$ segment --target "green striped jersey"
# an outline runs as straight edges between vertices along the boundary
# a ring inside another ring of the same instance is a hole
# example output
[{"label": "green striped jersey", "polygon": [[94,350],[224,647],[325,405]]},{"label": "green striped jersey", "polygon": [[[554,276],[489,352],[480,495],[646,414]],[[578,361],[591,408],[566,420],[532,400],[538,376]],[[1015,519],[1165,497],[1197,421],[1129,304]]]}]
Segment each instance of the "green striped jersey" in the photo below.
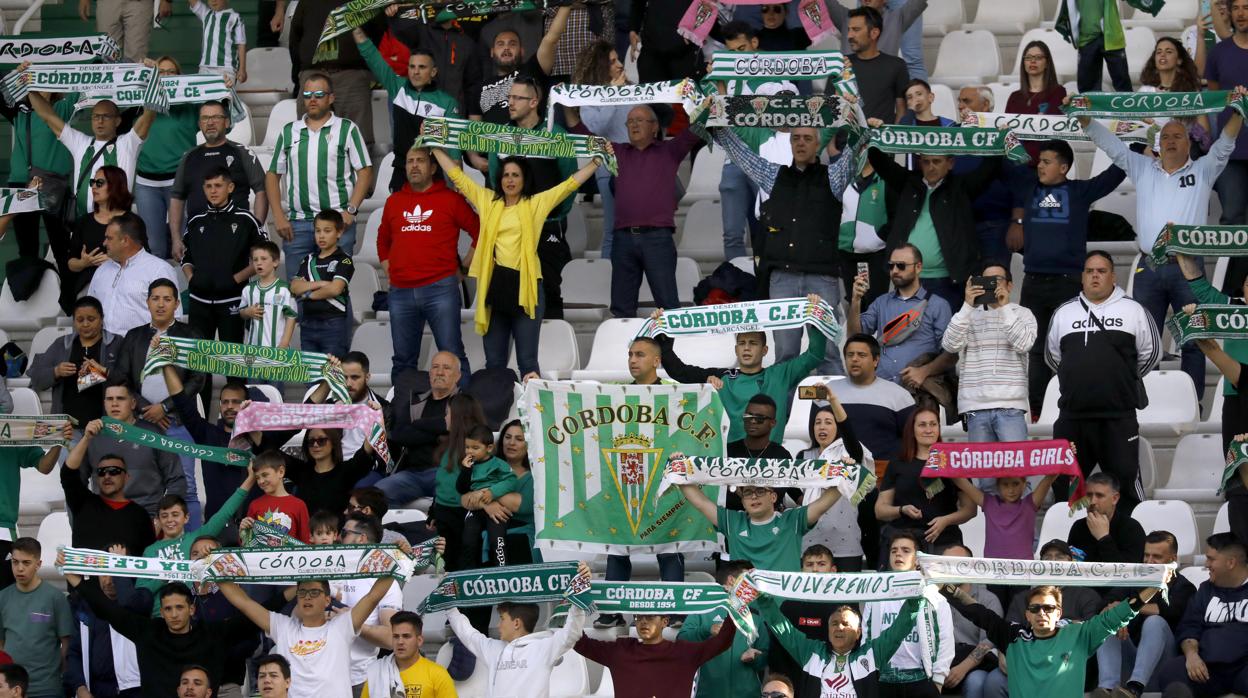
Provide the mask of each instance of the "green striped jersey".
[{"label": "green striped jersey", "polygon": [[242,308],[257,305],[263,307],[265,312],[262,318],[249,320],[246,330],[245,343],[258,346],[273,347],[277,346],[284,335],[287,319],[296,317],[298,313],[296,303],[289,286],[285,281],[278,279],[268,286],[261,286],[257,278],[253,278],[243,292],[239,307]]},{"label": "green striped jersey", "polygon": [[204,0],[200,0],[191,5],[191,10],[200,20],[203,25],[202,46],[199,67],[227,68],[237,72],[237,47],[246,44],[246,33],[244,21],[237,11],[229,8],[219,11],[212,11]]},{"label": "green striped jersey", "polygon": [[357,126],[349,120],[334,115],[315,132],[308,128],[305,119],[300,119],[288,124],[281,129],[268,171],[285,176],[283,196],[289,220],[313,220],[318,212],[325,209],[346,210],[356,178],[355,171],[372,165],[361,133]]}]

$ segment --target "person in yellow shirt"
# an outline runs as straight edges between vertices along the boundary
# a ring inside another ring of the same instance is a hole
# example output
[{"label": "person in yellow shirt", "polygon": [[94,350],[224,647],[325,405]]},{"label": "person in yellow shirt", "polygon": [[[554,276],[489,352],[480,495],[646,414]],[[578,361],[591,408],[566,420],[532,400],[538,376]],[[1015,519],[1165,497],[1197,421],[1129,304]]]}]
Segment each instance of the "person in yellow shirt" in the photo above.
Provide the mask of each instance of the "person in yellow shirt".
[{"label": "person in yellow shirt", "polygon": [[515,340],[517,363],[521,376],[527,378],[539,374],[538,349],[544,298],[540,287],[541,267],[537,253],[540,231],[550,211],[592,177],[603,161],[597,156],[559,185],[538,193],[530,165],[524,157],[503,158],[492,190],[481,186],[468,177],[442,149],[434,148],[433,153],[443,171],[477,211],[480,218],[480,231],[476,245],[469,253],[469,276],[477,280],[476,332],[482,336],[487,368],[505,368],[508,363],[511,339]]},{"label": "person in yellow shirt", "polygon": [[392,635],[393,654],[374,662],[369,668],[367,681],[360,698],[369,698],[370,694],[383,698],[394,696],[404,696],[424,698],[458,698],[452,679],[445,668],[421,655],[420,650],[423,643],[423,623],[420,616],[410,611],[400,611],[392,616],[390,623]]}]

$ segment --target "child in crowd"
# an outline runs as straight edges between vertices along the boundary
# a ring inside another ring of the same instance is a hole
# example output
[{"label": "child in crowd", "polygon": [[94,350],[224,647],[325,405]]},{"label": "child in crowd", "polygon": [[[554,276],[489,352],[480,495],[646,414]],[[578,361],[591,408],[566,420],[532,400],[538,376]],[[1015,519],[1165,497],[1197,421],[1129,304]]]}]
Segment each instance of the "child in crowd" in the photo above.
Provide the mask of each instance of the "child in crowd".
[{"label": "child in crowd", "polygon": [[188,0],[191,11],[203,23],[202,46],[198,72],[220,74],[232,80],[234,84],[247,82],[246,61],[247,46],[245,24],[238,12],[230,8],[228,0]]},{"label": "child in crowd", "polygon": [[281,254],[276,244],[269,240],[253,245],[251,249],[251,264],[254,276],[244,291],[240,302],[239,315],[248,321],[245,338],[245,344],[269,347],[289,348],[296,324],[298,310],[290,286],[278,277],[277,270]]},{"label": "child in crowd", "polygon": [[[268,451],[257,456],[252,463],[256,483],[264,494],[251,502],[247,510],[246,517],[240,524],[241,530],[250,532],[250,542],[254,545],[273,546],[287,543],[287,538],[305,543],[310,541],[308,511],[303,501],[287,492],[284,485],[285,473],[285,458],[279,451]],[[251,531],[256,522],[265,524],[265,531]],[[260,535],[259,543],[254,539]]]},{"label": "child in crowd", "polygon": [[338,543],[341,526],[341,519],[337,513],[325,510],[321,510],[312,515],[309,523],[310,535],[309,544],[314,545],[333,545]]},{"label": "child in crowd", "polygon": [[314,221],[314,238],[318,251],[310,254],[301,262],[296,278],[291,280],[291,290],[301,302],[301,347],[303,351],[321,352],[340,357],[345,356],[349,349],[352,324],[350,310],[349,286],[354,270],[352,259],[346,251],[339,249],[338,242],[345,229],[345,223],[340,212],[326,209],[318,213]]},{"label": "child in crowd", "polygon": [[1057,475],[1049,475],[1039,481],[1030,496],[1024,496],[1027,480],[1022,477],[1004,477],[996,480],[996,494],[985,492],[965,478],[950,479],[968,498],[983,510],[986,520],[984,556],[990,558],[1017,559],[1031,559],[1033,555],[1035,524],[1038,510],[1047,495]]},{"label": "child in crowd", "polygon": [[[469,503],[475,506],[487,504],[509,493],[517,491],[518,481],[507,462],[493,455],[494,434],[487,425],[479,424],[469,429],[464,440],[465,454],[456,489],[476,501]],[[495,521],[483,510],[479,508],[469,513],[465,521],[463,539],[462,568],[469,569],[481,566],[482,548],[481,538],[483,529],[489,534],[491,565],[506,566],[506,539],[507,521]]]}]

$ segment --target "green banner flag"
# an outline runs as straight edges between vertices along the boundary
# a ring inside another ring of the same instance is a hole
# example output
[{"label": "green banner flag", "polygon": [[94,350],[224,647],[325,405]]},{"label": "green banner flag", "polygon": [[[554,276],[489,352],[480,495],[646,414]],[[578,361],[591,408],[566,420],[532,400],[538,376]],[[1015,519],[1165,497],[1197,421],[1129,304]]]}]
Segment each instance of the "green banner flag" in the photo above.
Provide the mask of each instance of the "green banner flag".
[{"label": "green banner flag", "polygon": [[332,395],[343,404],[351,403],[342,369],[329,364],[327,355],[284,348],[268,347],[209,340],[164,336],[156,347],[149,350],[141,377],[150,376],[167,365],[173,365],[192,371],[268,381],[310,383],[325,381]]},{"label": "green banner flag", "polygon": [[1003,156],[1015,162],[1028,162],[1029,157],[1020,140],[1006,129],[963,127],[888,126],[870,129],[870,147],[889,153],[917,153],[948,156],[965,155],[990,157]]},{"label": "green banner flag", "polygon": [[825,300],[814,304],[804,297],[795,297],[726,304],[706,305],[664,310],[657,320],[649,317],[638,331],[638,336],[651,337],[661,334],[671,337],[717,334],[732,334],[770,330],[796,329],[808,325],[820,331],[833,343],[838,343],[842,329],[831,306]]},{"label": "green banner flag", "polygon": [[1248,306],[1242,305],[1203,304],[1197,306],[1191,314],[1184,311],[1175,312],[1167,322],[1167,326],[1172,336],[1179,344],[1198,339],[1248,339]]},{"label": "green banner flag", "polygon": [[[722,458],[727,422],[718,393],[708,385],[609,385],[555,382],[534,379],[527,382],[519,408],[533,465],[535,537],[538,548],[610,554],[653,553],[719,549],[715,528],[674,489],[660,495],[658,491],[668,457],[674,453]],[[712,500],[718,499],[718,487],[704,489]]]},{"label": "green banner flag", "polygon": [[458,118],[426,118],[422,124],[418,144],[460,150],[549,158],[599,158],[612,174],[618,174],[618,167],[612,146],[606,139],[598,136],[573,135]]},{"label": "green banner flag", "polygon": [[422,614],[455,608],[489,606],[502,602],[535,603],[569,601],[586,610],[590,609],[589,580],[578,574],[578,562],[556,562],[537,564],[464,570],[446,574],[435,589],[421,602],[418,612]]},{"label": "green banner flag", "polygon": [[1151,251],[1152,262],[1157,265],[1165,264],[1168,257],[1178,253],[1199,256],[1248,256],[1248,226],[1194,225],[1180,225],[1171,223],[1164,228],[1158,236]]},{"label": "green banner flag", "polygon": [[248,467],[253,455],[250,451],[228,448],[207,446],[193,442],[185,441],[147,430],[106,416],[102,416],[103,430],[119,440],[146,446],[151,448],[197,459],[241,467]]},{"label": "green banner flag", "polygon": [[1063,112],[1072,116],[1103,118],[1126,118],[1134,120],[1161,117],[1184,117],[1219,113],[1231,106],[1244,115],[1248,98],[1235,96],[1233,92],[1225,90],[1195,92],[1091,92],[1078,94],[1071,97],[1068,105],[1063,107]]}]

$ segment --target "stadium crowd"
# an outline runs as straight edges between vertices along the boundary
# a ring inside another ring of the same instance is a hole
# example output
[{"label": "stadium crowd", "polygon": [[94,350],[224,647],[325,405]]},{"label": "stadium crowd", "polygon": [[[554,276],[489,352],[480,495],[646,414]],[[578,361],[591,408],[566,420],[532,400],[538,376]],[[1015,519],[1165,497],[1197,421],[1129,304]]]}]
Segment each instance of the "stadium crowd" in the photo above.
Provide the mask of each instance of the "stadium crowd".
[{"label": "stadium crowd", "polygon": [[[228,139],[234,111],[222,101],[172,105],[166,113],[39,91],[2,111],[14,126],[10,187],[60,187],[59,208],[8,215],[23,260],[37,260],[44,230],[73,330],[30,359],[29,385],[69,418],[62,447],[0,446],[0,698],[403,696],[445,698],[467,685],[489,698],[560,695],[553,676],[570,651],[605,668],[597,695],[764,698],[1091,695],[1106,698],[1248,695],[1248,464],[1224,483],[1230,528],[1203,539],[1204,580],[1171,573],[1162,589],[948,584],[918,599],[848,604],[762,597],[751,608],[760,631],[751,639],[725,614],[683,615],[555,614],[521,601],[451,610],[435,629],[392,578],[300,581],[291,587],[59,573],[65,558],[18,528],[25,468],[60,480],[74,548],[189,562],[238,545],[397,545],[410,552],[433,537],[447,572],[538,563],[531,437],[512,405],[513,386],[542,376],[542,326],[579,302],[561,274],[572,257],[568,218],[579,197],[600,199],[612,318],[663,317],[689,293],[677,284],[677,222],[686,162],[721,149],[722,264],[711,277],[710,303],[797,298],[830,305],[844,331],[839,343],[813,328],[737,333],[733,366],[694,366],[669,335],[641,336],[614,347],[633,384],[710,384],[728,413],[728,458],[833,458],[874,468],[879,483],[857,504],[839,492],[741,485],[717,501],[688,483],[679,491],[725,542],[713,563],[715,582],[731,592],[752,569],[823,574],[919,570],[920,555],[1171,565],[1181,558],[1175,531],[1143,527],[1132,513],[1145,500],[1137,409],[1176,397],[1146,393],[1143,380],[1166,359],[1165,318],[1197,304],[1244,305],[1248,267],[1232,256],[1220,288],[1205,274],[1217,260],[1184,254],[1148,261],[1166,225],[1248,226],[1248,142],[1239,110],[1151,120],[1147,139],[1127,143],[1099,121],[1078,116],[1078,138],[1026,141],[1026,160],[917,150],[897,156],[862,139],[869,128],[957,126],[978,113],[1057,115],[1073,104],[1043,40],[1020,46],[1017,88],[1000,107],[986,84],[957,85],[957,114],[939,114],[920,43],[926,0],[763,3],[693,0],[508,3],[480,17],[430,21],[393,4],[340,36],[331,55],[317,49],[337,0],[261,1],[262,27],[248,27],[225,0],[188,0],[203,25],[200,70],[245,85],[252,37],[289,46],[299,117],[281,127],[271,156]],[[1104,64],[1115,92],[1229,91],[1230,101],[1248,96],[1248,0],[1214,0],[1181,36],[1161,36],[1145,66],[1127,65],[1119,0],[1061,0],[1067,36],[1078,52],[1078,93],[1100,91]],[[833,81],[708,78],[714,52],[815,51],[798,15],[818,6],[828,12],[857,86],[840,103],[863,122],[839,129],[708,126],[696,116],[715,97],[833,95]],[[1077,484],[1068,476],[953,478],[941,489],[921,474],[938,441],[1025,442],[1055,385],[1060,392],[1052,436],[1072,443],[1086,484],[1086,512],[1063,538],[1036,540],[1048,507],[1062,507]],[[149,370],[152,352],[174,337],[323,353],[344,382],[250,384],[173,363]],[[120,424],[203,446],[239,448],[238,414],[282,395],[313,404],[351,403],[380,412],[380,437],[359,426],[245,432],[246,469],[124,439]],[[603,138],[610,146],[591,158],[480,153],[428,144],[423,122],[445,117]],[[1221,452],[1248,438],[1245,338],[1191,341],[1174,349],[1197,397],[1204,393],[1207,360],[1222,374]],[[80,15],[163,76],[184,73],[176,59],[146,55],[153,17],[174,12],[169,1],[81,0]],[[628,86],[627,61],[641,83],[690,80],[710,95],[685,103],[551,105],[554,85]],[[349,293],[365,231],[361,208],[373,190],[388,191],[374,240],[387,291],[374,300]],[[385,397],[352,333],[358,305],[388,311],[393,359]],[[386,93],[395,166],[388,182],[376,170],[372,84]],[[718,14],[702,47],[677,28],[693,3]],[[1128,185],[1136,191],[1134,224],[1093,206]],[[1124,279],[1098,242],[1133,240],[1140,253]],[[1109,164],[1080,180],[1072,140],[1091,141]],[[590,561],[608,582],[634,577],[629,554]],[[657,554],[659,579],[686,582],[686,554]],[[784,443],[791,414],[810,412],[802,451]],[[471,366],[463,331],[479,333],[486,365]],[[962,527],[981,518],[983,549],[970,548]],[[428,634],[449,646],[436,663],[421,653]],[[461,324],[468,278],[476,283],[470,324]],[[386,516],[420,505],[415,522]],[[437,350],[424,366],[425,326]],[[643,276],[657,309],[642,303]],[[15,413],[5,387],[0,410]]]}]

